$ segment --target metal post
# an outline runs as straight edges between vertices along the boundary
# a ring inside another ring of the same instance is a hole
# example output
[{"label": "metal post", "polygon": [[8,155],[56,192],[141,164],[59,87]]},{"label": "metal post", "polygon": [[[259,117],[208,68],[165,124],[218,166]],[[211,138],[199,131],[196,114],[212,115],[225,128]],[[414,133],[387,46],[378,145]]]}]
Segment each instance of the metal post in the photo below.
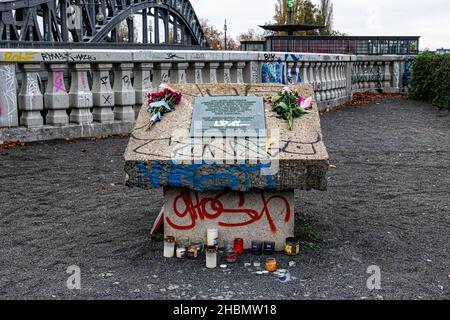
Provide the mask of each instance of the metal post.
[{"label": "metal post", "polygon": [[148,43],[148,27],[147,16],[147,9],[144,8],[142,11],[142,23],[143,39],[143,43]]},{"label": "metal post", "polygon": [[224,37],[225,35],[224,44],[224,49],[226,50],[228,49],[227,40],[227,29],[228,31],[227,25],[227,21],[225,18],[224,31]]},{"label": "metal post", "polygon": [[154,42],[155,44],[159,44],[160,43],[159,38],[159,8],[155,7],[154,10],[154,37],[155,41]]}]

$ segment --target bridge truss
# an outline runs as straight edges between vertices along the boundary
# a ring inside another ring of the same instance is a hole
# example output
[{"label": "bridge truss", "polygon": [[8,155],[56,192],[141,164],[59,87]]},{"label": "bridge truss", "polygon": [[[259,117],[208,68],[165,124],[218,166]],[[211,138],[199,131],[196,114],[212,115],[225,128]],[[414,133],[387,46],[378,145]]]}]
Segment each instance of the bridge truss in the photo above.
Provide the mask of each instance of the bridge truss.
[{"label": "bridge truss", "polygon": [[189,0],[0,0],[0,47],[78,47],[109,48],[113,47],[128,48],[144,47],[157,48],[200,49],[208,47],[200,22]]}]

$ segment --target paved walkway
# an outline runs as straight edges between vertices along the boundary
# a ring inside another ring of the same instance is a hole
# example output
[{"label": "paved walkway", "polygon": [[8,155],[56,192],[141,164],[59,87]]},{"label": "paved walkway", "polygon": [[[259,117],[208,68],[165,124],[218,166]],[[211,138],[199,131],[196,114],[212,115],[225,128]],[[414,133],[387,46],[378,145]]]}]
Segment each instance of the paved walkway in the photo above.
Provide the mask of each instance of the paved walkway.
[{"label": "paved walkway", "polygon": [[[298,257],[296,267],[289,269],[295,279],[288,283],[279,283],[272,276],[263,277],[255,275],[243,263],[252,261],[252,255],[244,256],[230,272],[203,269],[203,261],[166,261],[162,258],[161,243],[151,241],[148,235],[151,222],[162,205],[161,191],[148,192],[128,189],[123,184],[122,157],[128,138],[116,138],[100,141],[44,142],[8,150],[0,149],[0,298],[122,298],[155,299],[175,298],[200,299],[220,298],[281,299],[370,299],[413,298],[449,299],[450,244],[450,112],[439,110],[427,104],[395,98],[366,106],[354,107],[322,116],[323,129],[332,163],[337,167],[329,172],[329,190],[325,192],[296,192],[296,205],[313,218],[316,234],[327,242],[320,251],[308,250]],[[79,265],[82,275],[82,290],[69,291],[66,287],[67,268],[71,265]],[[369,265],[378,265],[381,269],[381,291],[368,291],[366,284]],[[278,256],[284,265],[288,261],[284,256]]]}]

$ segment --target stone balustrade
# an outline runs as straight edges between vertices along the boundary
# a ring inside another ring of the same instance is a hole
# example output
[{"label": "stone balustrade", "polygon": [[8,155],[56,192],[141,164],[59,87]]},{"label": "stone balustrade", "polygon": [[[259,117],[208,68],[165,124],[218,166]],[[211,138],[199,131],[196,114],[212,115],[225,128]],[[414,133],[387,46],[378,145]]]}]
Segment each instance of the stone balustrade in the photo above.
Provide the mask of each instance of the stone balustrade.
[{"label": "stone balustrade", "polygon": [[54,50],[0,49],[0,134],[0,141],[13,140],[30,141],[69,137],[73,138],[129,132],[132,128],[136,112],[145,100],[147,92],[163,83],[280,83],[288,84],[310,83],[314,89],[320,110],[330,109],[351,99],[354,92],[370,91],[401,92],[405,87],[402,78],[405,56],[367,56],[277,53],[207,51],[197,51],[83,50]]}]

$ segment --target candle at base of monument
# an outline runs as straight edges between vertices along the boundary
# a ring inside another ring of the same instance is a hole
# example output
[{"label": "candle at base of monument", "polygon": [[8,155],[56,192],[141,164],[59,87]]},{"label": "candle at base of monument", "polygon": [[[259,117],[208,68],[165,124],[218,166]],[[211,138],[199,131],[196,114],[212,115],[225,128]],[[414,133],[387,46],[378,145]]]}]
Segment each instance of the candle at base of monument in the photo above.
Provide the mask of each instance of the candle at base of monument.
[{"label": "candle at base of monument", "polygon": [[273,255],[275,250],[275,242],[271,241],[265,241],[264,244],[264,253],[267,255]]},{"label": "candle at base of monument", "polygon": [[234,240],[234,244],[233,249],[238,255],[242,255],[244,250],[244,240],[241,238],[237,238]]},{"label": "candle at base of monument", "polygon": [[229,263],[235,263],[237,260],[237,253],[233,250],[229,251],[227,251],[225,255],[225,260]]},{"label": "candle at base of monument", "polygon": [[286,241],[284,253],[289,256],[294,256],[299,254],[300,250],[300,242],[298,238],[292,237],[291,238],[287,238]]},{"label": "candle at base of monument", "polygon": [[170,258],[174,257],[175,253],[175,238],[172,236],[166,236],[164,240],[164,257],[169,258]]},{"label": "candle at base of monument", "polygon": [[206,267],[210,269],[213,269],[217,267],[217,251],[215,246],[207,246],[206,251]]},{"label": "candle at base of monument", "polygon": [[263,251],[263,242],[261,241],[252,241],[252,254],[257,255],[262,255]]},{"label": "candle at base of monument", "polygon": [[270,259],[267,259],[265,267],[266,267],[266,271],[271,272],[273,272],[272,273],[277,271],[277,263],[276,259],[272,258],[268,258]]},{"label": "candle at base of monument", "polygon": [[181,259],[185,258],[186,254],[186,248],[184,247],[180,247],[176,249],[176,257],[180,259]]},{"label": "candle at base of monument", "polygon": [[218,233],[218,229],[207,229],[207,246],[215,246],[217,250],[219,242]]}]

